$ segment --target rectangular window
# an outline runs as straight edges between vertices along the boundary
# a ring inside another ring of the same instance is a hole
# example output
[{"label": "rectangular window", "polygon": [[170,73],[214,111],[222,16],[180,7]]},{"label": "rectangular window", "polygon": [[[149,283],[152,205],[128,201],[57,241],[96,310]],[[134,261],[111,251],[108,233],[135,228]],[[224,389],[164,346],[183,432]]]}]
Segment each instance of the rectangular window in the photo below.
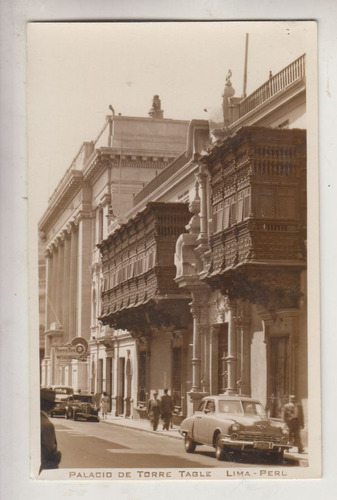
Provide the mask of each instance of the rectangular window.
[{"label": "rectangular window", "polygon": [[244,219],[248,218],[250,214],[250,188],[246,188],[244,191],[244,211],[243,215]]},{"label": "rectangular window", "polygon": [[237,208],[236,195],[235,195],[230,198],[230,207],[229,222],[231,226],[236,224],[237,218]]},{"label": "rectangular window", "polygon": [[229,221],[230,205],[230,200],[228,197],[224,202],[224,222],[223,226],[225,230],[229,225]]},{"label": "rectangular window", "polygon": [[223,202],[219,202],[214,208],[213,217],[214,215],[213,229],[215,233],[223,230]]},{"label": "rectangular window", "polygon": [[237,217],[237,222],[241,222],[243,219],[243,214],[244,196],[244,191],[240,191],[238,194],[238,198]]}]

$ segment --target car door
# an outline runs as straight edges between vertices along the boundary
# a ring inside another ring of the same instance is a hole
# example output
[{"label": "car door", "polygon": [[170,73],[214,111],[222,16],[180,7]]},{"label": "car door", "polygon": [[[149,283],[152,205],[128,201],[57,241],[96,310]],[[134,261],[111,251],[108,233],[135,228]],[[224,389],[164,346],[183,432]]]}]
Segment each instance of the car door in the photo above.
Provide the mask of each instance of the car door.
[{"label": "car door", "polygon": [[194,435],[194,439],[199,442],[206,444],[211,444],[214,424],[215,410],[215,401],[212,399],[208,399],[203,402],[203,406],[199,407],[199,409],[195,417],[195,422],[194,426],[195,430]]}]

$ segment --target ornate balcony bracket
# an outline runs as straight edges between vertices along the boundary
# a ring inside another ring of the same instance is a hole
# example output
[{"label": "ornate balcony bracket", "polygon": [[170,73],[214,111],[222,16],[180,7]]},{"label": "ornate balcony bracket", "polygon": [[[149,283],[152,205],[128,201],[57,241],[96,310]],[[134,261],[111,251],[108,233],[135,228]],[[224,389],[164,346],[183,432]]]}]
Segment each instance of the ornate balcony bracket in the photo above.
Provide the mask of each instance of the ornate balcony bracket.
[{"label": "ornate balcony bracket", "polygon": [[164,299],[157,302],[152,300],[138,307],[127,308],[106,316],[100,318],[103,324],[109,324],[110,327],[129,331],[134,338],[147,337],[151,337],[153,333],[156,329],[185,329],[190,317],[189,306],[190,298],[185,299],[167,300]]},{"label": "ornate balcony bracket", "polygon": [[270,311],[289,308],[298,308],[301,294],[300,287],[300,274],[302,267],[288,269],[266,266],[243,265],[215,273],[207,275],[204,280],[213,290],[220,290],[223,295],[227,295],[231,299],[240,299],[255,303],[264,307]]},{"label": "ornate balcony bracket", "polygon": [[106,335],[97,338],[98,343],[103,345],[105,348],[110,349],[114,347],[114,339],[110,335]]}]

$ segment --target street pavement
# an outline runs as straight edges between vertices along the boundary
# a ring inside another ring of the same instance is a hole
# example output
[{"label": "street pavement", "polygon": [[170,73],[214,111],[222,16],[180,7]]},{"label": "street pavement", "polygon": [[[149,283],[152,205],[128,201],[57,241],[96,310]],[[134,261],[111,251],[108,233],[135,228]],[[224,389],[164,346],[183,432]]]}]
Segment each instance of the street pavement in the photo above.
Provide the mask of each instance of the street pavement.
[{"label": "street pavement", "polygon": [[[174,426],[168,431],[162,429],[162,425],[160,422],[156,431],[153,430],[150,423],[147,419],[135,419],[120,417],[113,416],[109,414],[105,420],[101,419],[101,422],[123,427],[128,428],[136,429],[141,431],[160,435],[171,438],[183,440],[183,438],[179,432],[179,426],[172,425]],[[308,466],[308,454],[306,449],[304,449],[304,453],[299,454],[296,448],[292,448],[287,452],[285,454],[285,458],[297,462],[297,465],[304,466]]]},{"label": "street pavement", "polygon": [[[183,437],[178,433],[179,428],[175,426],[168,431],[162,430],[162,425],[159,426],[157,431],[153,431],[148,420],[142,419],[138,420],[108,415],[108,419],[102,420],[98,423],[67,420],[60,418],[53,418],[52,420],[55,426],[59,448],[62,452],[61,468],[93,468],[106,467],[115,468],[150,467],[154,468],[163,467],[169,468],[180,467],[224,467],[224,463],[216,460],[214,456],[214,449],[206,446],[198,446],[196,452],[188,455],[184,450]],[[306,454],[286,453],[283,466],[307,466],[308,462]],[[246,467],[252,467],[258,465],[254,459],[241,463]],[[226,462],[226,467],[234,467],[239,464],[231,462]],[[275,465],[264,461],[263,467],[275,467]]]}]

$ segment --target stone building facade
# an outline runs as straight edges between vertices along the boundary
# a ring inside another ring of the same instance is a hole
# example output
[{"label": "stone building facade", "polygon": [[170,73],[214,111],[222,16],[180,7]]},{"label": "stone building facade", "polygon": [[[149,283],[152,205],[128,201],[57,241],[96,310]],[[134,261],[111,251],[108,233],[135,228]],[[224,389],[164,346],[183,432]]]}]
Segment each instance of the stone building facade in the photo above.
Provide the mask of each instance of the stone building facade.
[{"label": "stone building facade", "polygon": [[[160,101],[155,98],[148,118],[110,117],[106,125],[106,146],[99,146],[104,134],[94,143],[85,143],[81,150],[82,165],[67,172],[53,196],[39,226],[45,240],[47,263],[46,354],[42,364],[42,384],[62,382],[94,393],[106,390],[111,397],[111,413],[133,418],[146,417],[145,407],[151,391],[169,389],[174,397],[176,420],[191,414],[203,396],[212,393],[247,394],[262,400],[273,416],[279,416],[281,407],[291,392],[302,401],[306,419],[308,397],[306,235],[306,105],[305,56],[301,56],[245,98],[236,97],[229,74],[223,93],[221,123],[196,119],[188,123],[163,119]],[[54,355],[58,345],[75,337],[85,337],[90,345],[85,360],[60,360]]]},{"label": "stone building facade", "polygon": [[[133,417],[144,416],[144,406],[152,391],[169,388],[175,400],[176,414],[181,418],[191,413],[204,395],[212,393],[246,394],[260,399],[268,408],[272,416],[277,417],[283,404],[292,392],[302,401],[307,418],[308,378],[307,354],[306,211],[306,107],[305,56],[301,56],[246,98],[236,97],[229,76],[225,86],[222,105],[223,123],[194,120],[189,125],[186,151],[143,188],[134,198],[134,206],[125,216],[125,223],[100,244],[105,284],[99,321],[114,329],[127,329],[136,343],[131,377],[135,390],[130,392],[130,413]],[[166,261],[175,263],[175,276],[166,273],[165,262],[158,258],[162,235],[166,230],[166,216],[176,245],[166,244]],[[188,204],[189,209],[188,222],[181,228]],[[154,215],[160,208],[161,217]]]},{"label": "stone building facade", "polygon": [[[123,220],[123,215],[132,207],[134,196],[152,179],[185,150],[185,144],[188,122],[164,118],[159,97],[155,96],[147,118],[132,117],[117,115],[112,110],[96,140],[84,143],[49,200],[48,206],[39,222],[40,243],[44,250],[46,270],[45,319],[45,353],[41,369],[41,385],[61,384],[72,385],[74,389],[96,393],[107,391],[113,398],[114,390],[114,345],[111,341],[112,330],[98,321],[101,305],[101,295],[104,285],[101,267],[100,253],[97,246],[108,235],[112,228],[118,227]],[[117,352],[125,354],[126,365],[135,352],[134,339],[126,332],[119,332],[114,336]],[[77,338],[86,339],[88,346],[87,356],[77,359],[60,355],[60,348],[70,344]]]}]

